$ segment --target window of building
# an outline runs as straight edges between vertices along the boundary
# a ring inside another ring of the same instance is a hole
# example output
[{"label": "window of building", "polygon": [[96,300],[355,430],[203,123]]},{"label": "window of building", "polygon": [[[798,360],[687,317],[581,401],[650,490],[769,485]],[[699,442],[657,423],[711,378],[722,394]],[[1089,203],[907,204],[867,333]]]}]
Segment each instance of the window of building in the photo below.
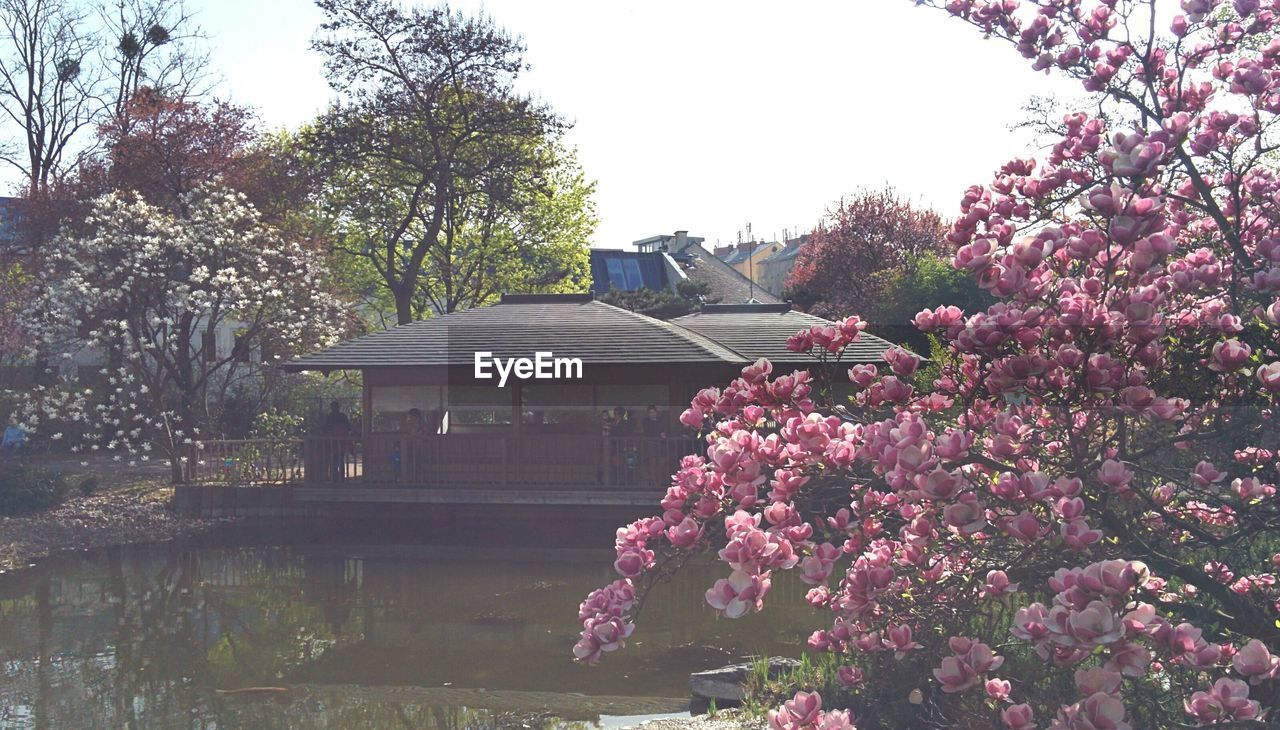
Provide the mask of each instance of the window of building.
[{"label": "window of building", "polygon": [[371,386],[370,391],[372,410],[372,428],[375,433],[409,431],[408,419],[410,410],[417,409],[422,415],[426,433],[436,433],[440,431],[443,418],[443,399],[442,388],[438,386]]},{"label": "window of building", "polygon": [[634,258],[627,258],[622,261],[624,266],[625,278],[628,290],[634,290],[643,288],[644,284],[638,260]]},{"label": "window of building", "polygon": [[447,427],[453,432],[470,428],[492,426],[509,426],[512,422],[512,391],[509,387],[500,389],[487,386],[451,386],[445,390],[446,406],[448,413]]},{"label": "window of building", "polygon": [[536,384],[522,386],[522,425],[533,430],[552,432],[589,432],[599,428],[599,417],[595,414],[593,386],[577,384]]},{"label": "window of building", "polygon": [[616,257],[610,257],[605,259],[611,289],[619,291],[631,290],[627,285],[626,278],[623,267],[623,263],[621,259]]},{"label": "window of building", "polygon": [[658,409],[660,419],[670,419],[669,390],[667,385],[601,385],[595,387],[595,398],[596,406],[600,413],[597,417],[609,416],[616,419],[616,409],[622,407],[627,425],[624,429],[623,434],[627,429],[639,431],[641,420],[645,418],[648,405],[655,405]]}]

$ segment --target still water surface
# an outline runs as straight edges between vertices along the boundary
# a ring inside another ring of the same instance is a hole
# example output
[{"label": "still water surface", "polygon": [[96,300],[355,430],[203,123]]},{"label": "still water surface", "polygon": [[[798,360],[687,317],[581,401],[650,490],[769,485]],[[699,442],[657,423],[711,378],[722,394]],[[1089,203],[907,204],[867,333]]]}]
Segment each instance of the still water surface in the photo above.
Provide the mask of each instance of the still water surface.
[{"label": "still water surface", "polygon": [[694,565],[654,591],[631,643],[596,667],[575,666],[568,653],[577,636],[576,606],[589,591],[613,579],[610,550],[579,547],[549,548],[541,537],[498,547],[467,547],[489,529],[429,537],[410,531],[259,527],[230,530],[188,541],[105,550],[49,560],[30,570],[0,577],[0,728],[402,728],[607,727],[627,724],[634,716],[684,712],[689,672],[718,666],[752,655],[791,654],[813,628],[800,583],[778,580],[765,613],[734,621],[719,619],[701,598],[704,590],[727,570],[720,564]]}]

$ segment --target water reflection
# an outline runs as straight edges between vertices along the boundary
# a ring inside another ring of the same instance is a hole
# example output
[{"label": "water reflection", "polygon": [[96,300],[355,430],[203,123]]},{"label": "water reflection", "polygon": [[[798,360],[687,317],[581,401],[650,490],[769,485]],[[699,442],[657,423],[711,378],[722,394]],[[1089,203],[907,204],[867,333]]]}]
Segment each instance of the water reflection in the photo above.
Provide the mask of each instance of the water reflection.
[{"label": "water reflection", "polygon": [[598,726],[603,716],[672,712],[681,709],[689,672],[753,654],[784,653],[811,630],[812,617],[802,604],[803,586],[780,580],[774,604],[764,614],[732,622],[717,619],[700,595],[723,568],[697,565],[654,594],[631,646],[594,669],[572,664],[567,655],[577,633],[576,606],[589,590],[611,579],[609,551],[521,547],[484,548],[411,544],[381,529],[376,540],[366,535],[330,534],[340,545],[316,545],[313,528],[295,536],[274,529],[266,537],[283,545],[261,545],[262,534],[111,550],[56,560],[16,575],[0,576],[0,727],[48,728],[367,727],[478,728],[516,726]]}]

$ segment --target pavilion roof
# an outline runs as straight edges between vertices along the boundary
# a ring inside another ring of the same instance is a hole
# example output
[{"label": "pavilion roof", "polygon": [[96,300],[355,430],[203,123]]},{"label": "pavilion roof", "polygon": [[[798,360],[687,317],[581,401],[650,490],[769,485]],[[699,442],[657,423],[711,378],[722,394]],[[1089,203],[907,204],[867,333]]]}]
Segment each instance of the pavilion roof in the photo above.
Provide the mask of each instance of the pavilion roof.
[{"label": "pavilion roof", "polygon": [[[807,357],[786,350],[787,338],[802,328],[831,322],[812,315],[791,311],[787,304],[750,304],[706,305],[701,312],[665,322],[594,300],[591,294],[505,295],[500,303],[442,315],[362,336],[295,359],[281,366],[290,371],[325,371],[410,366],[472,366],[475,351],[487,351],[500,358],[529,357],[542,350],[559,356],[580,358],[584,364],[628,364],[637,365],[702,363],[744,365],[765,356],[778,363],[804,364]],[[891,343],[865,334],[845,358],[849,362],[879,362]]]},{"label": "pavilion roof", "polygon": [[[744,305],[721,304],[704,306],[701,311],[671,320],[681,327],[696,332],[737,352],[751,362],[764,357],[776,364],[808,364],[813,361],[807,356],[789,351],[786,346],[789,337],[802,329],[817,325],[829,325],[833,322],[817,316],[793,310],[788,305],[750,304]],[[883,362],[883,353],[894,345],[890,342],[864,332],[858,342],[846,349],[842,362],[851,364]]]},{"label": "pavilion roof", "polygon": [[739,354],[702,335],[682,327],[593,300],[590,294],[574,295],[505,295],[500,303],[437,316],[349,340],[285,363],[283,368],[292,371],[358,369],[383,367],[473,365],[475,351],[487,351],[500,358],[531,357],[538,351],[552,352],[558,357],[578,357],[586,364],[721,363],[737,364],[744,360]]}]

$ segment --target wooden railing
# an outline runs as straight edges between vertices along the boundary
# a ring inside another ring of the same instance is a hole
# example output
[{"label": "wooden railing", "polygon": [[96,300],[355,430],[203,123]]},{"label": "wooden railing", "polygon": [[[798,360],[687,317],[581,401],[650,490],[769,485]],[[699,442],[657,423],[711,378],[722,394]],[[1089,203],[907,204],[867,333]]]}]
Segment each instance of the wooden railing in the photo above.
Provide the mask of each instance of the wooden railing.
[{"label": "wooden railing", "polygon": [[305,442],[301,439],[245,439],[203,442],[200,446],[189,449],[186,467],[187,480],[191,482],[268,485],[294,483],[302,480],[305,472],[303,458]]},{"label": "wooden railing", "polygon": [[421,436],[391,433],[347,438],[315,437],[285,442],[241,441],[207,442],[191,472],[190,481],[211,483],[336,485],[347,483],[372,486],[504,488],[535,489],[664,489],[683,456],[702,451],[696,437],[655,438],[632,436],[616,437],[564,434],[511,435],[507,434],[456,434]]}]

